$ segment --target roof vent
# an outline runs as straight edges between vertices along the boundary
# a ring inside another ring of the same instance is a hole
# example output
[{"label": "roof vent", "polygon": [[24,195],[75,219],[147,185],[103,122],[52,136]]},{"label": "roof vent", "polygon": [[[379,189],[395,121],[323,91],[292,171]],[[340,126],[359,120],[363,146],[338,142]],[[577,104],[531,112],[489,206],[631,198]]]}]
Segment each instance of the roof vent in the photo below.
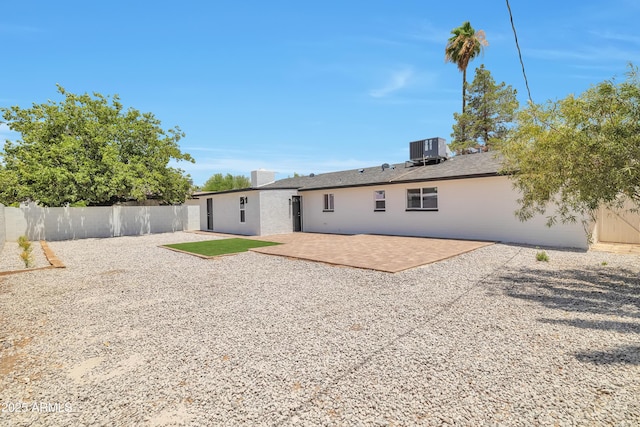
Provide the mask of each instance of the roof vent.
[{"label": "roof vent", "polygon": [[382,170],[384,171],[386,169],[390,168],[390,165],[387,163],[385,163],[381,165]]},{"label": "roof vent", "polygon": [[309,176],[309,177],[313,177],[316,175],[314,173],[310,173]]},{"label": "roof vent", "polygon": [[364,174],[364,169],[359,169],[358,172],[362,174],[363,172]]}]

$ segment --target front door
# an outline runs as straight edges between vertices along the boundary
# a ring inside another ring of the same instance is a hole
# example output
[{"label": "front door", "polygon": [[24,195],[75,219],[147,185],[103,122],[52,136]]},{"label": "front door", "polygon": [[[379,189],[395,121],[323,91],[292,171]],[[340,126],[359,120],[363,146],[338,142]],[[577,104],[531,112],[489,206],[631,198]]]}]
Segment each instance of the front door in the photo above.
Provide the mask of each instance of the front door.
[{"label": "front door", "polygon": [[302,232],[301,202],[301,196],[292,196],[292,206],[293,228],[293,232]]},{"label": "front door", "polygon": [[208,197],[207,202],[207,230],[213,230],[213,199]]}]

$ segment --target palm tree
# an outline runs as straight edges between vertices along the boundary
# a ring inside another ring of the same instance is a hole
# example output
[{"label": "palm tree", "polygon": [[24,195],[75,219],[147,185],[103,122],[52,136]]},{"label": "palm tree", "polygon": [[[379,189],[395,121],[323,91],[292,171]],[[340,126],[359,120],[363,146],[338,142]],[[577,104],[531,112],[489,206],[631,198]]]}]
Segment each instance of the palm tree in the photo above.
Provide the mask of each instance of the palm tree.
[{"label": "palm tree", "polygon": [[465,113],[466,99],[466,70],[470,61],[483,52],[484,47],[489,46],[483,30],[475,31],[471,26],[469,21],[465,21],[463,25],[451,31],[452,35],[448,40],[445,50],[445,62],[455,63],[460,71],[463,73],[462,96],[462,113]]}]

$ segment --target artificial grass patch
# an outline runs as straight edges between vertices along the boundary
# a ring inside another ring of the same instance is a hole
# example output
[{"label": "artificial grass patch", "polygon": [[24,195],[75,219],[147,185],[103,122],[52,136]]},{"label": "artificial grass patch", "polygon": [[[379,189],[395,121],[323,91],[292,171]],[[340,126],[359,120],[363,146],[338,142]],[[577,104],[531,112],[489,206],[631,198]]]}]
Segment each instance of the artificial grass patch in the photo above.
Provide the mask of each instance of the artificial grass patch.
[{"label": "artificial grass patch", "polygon": [[282,243],[236,238],[228,238],[230,239],[225,239],[205,241],[174,244],[169,244],[164,246],[182,251],[189,252],[205,256],[215,256],[235,253],[244,252],[251,248],[278,245]]}]

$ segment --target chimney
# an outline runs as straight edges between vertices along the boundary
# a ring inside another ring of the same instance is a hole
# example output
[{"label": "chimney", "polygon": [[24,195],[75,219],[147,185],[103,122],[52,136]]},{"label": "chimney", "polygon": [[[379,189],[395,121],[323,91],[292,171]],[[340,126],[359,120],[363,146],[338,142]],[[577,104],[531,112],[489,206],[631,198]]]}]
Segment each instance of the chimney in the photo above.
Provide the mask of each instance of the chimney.
[{"label": "chimney", "polygon": [[261,169],[255,171],[251,171],[251,187],[254,188],[260,187],[275,182],[275,172]]}]

